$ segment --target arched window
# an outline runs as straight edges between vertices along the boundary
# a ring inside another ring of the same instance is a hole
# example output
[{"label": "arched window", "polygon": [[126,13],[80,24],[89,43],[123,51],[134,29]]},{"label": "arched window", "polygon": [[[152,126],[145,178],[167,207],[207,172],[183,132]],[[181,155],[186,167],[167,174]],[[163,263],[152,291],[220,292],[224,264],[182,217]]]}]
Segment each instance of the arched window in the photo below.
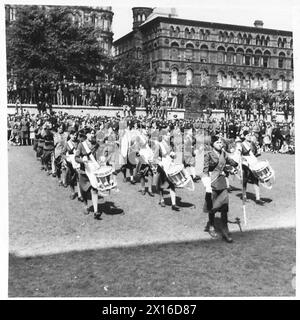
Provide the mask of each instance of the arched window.
[{"label": "arched window", "polygon": [[207,63],[208,61],[208,49],[207,45],[201,45],[200,50],[200,62],[203,63]]},{"label": "arched window", "polygon": [[263,67],[267,67],[269,66],[269,62],[271,54],[267,49],[264,53],[263,58]]},{"label": "arched window", "polygon": [[188,28],[185,28],[185,36],[187,39],[190,35],[190,32]]},{"label": "arched window", "polygon": [[293,48],[293,39],[291,39],[290,42],[290,48]]},{"label": "arched window", "polygon": [[260,50],[256,50],[255,52],[254,59],[254,66],[260,66],[260,62],[262,53]]},{"label": "arched window", "polygon": [[225,87],[226,86],[225,75],[223,71],[219,71],[217,74],[217,80],[218,86],[223,87]]},{"label": "arched window", "polygon": [[246,40],[246,44],[250,45],[252,41],[252,36],[253,35],[249,34]]},{"label": "arched window", "polygon": [[245,65],[250,66],[251,64],[251,60],[253,53],[251,49],[247,49],[245,57]]},{"label": "arched window", "polygon": [[263,35],[261,38],[261,45],[263,46],[265,43],[265,37]]},{"label": "arched window", "polygon": [[278,39],[278,47],[281,48],[282,46],[282,40],[280,36]]},{"label": "arched window", "polygon": [[280,76],[278,81],[277,84],[277,90],[281,91],[285,91],[286,89],[286,82],[284,76]]},{"label": "arched window", "polygon": [[281,52],[280,54],[279,52],[278,64],[278,68],[284,68],[284,65],[285,53]]},{"label": "arched window", "polygon": [[186,45],[185,54],[185,58],[188,60],[192,60],[193,58],[193,51],[194,47],[193,45],[189,43],[189,44]]},{"label": "arched window", "polygon": [[179,36],[181,31],[180,30],[180,29],[177,25],[176,30],[176,36]]},{"label": "arched window", "polygon": [[204,36],[204,40],[208,40],[210,35],[210,31],[208,30],[207,29]]},{"label": "arched window", "polygon": [[171,45],[171,53],[170,58],[173,59],[177,60],[179,57],[179,44],[176,42],[172,42]]},{"label": "arched window", "polygon": [[270,41],[270,37],[268,35],[265,40],[265,46],[268,46]]},{"label": "arched window", "polygon": [[237,37],[237,42],[238,44],[242,44],[242,36],[240,32]]},{"label": "arched window", "polygon": [[228,32],[225,32],[224,35],[224,41],[227,42],[228,42],[229,38]]},{"label": "arched window", "polygon": [[205,70],[204,70],[200,72],[200,84],[201,86],[205,86],[208,85],[209,81],[208,76],[208,72]]},{"label": "arched window", "polygon": [[245,78],[246,86],[249,90],[250,89],[252,88],[252,75],[251,73],[247,73]]},{"label": "arched window", "polygon": [[200,40],[204,40],[205,33],[203,29],[201,29],[199,33],[200,39]]},{"label": "arched window", "polygon": [[260,88],[261,86],[261,77],[263,77],[259,74],[256,74],[254,78],[253,85],[252,87],[255,88]]},{"label": "arched window", "polygon": [[286,46],[287,41],[286,38],[283,38],[281,45],[282,48],[285,48]]},{"label": "arched window", "polygon": [[267,75],[264,75],[262,83],[262,88],[265,90],[272,89],[272,84],[270,79],[270,75],[266,74]]},{"label": "arched window", "polygon": [[243,86],[243,74],[240,72],[238,72],[236,78],[237,87],[240,88],[244,87]]},{"label": "arched window", "polygon": [[194,28],[191,28],[190,35],[194,40],[195,37],[195,32]]},{"label": "arched window", "polygon": [[178,83],[178,72],[177,68],[172,68],[171,73],[171,84],[173,85],[177,85]]},{"label": "arched window", "polygon": [[229,64],[233,64],[234,62],[234,56],[235,52],[233,48],[231,47],[227,49],[227,63]]},{"label": "arched window", "polygon": [[228,88],[232,88],[233,86],[233,73],[231,72],[229,72],[227,76],[227,86]]},{"label": "arched window", "polygon": [[144,12],[142,15],[142,21],[145,21],[146,19]]},{"label": "arched window", "polygon": [[217,63],[223,64],[224,62],[225,64],[225,51],[224,47],[220,46],[221,47],[218,47],[217,59]]},{"label": "arched window", "polygon": [[224,36],[223,37],[223,33],[221,30],[219,33],[219,41],[223,42]]},{"label": "arched window", "polygon": [[247,42],[247,36],[245,33],[243,36],[243,44],[246,44]]},{"label": "arched window", "polygon": [[175,34],[175,29],[172,25],[170,28],[170,35],[172,38]]},{"label": "arched window", "polygon": [[256,45],[260,45],[260,37],[261,36],[257,35],[255,40],[256,42],[255,41]]},{"label": "arched window", "polygon": [[192,84],[193,80],[193,71],[191,69],[187,69],[186,72],[186,85],[188,86]]},{"label": "arched window", "polygon": [[243,64],[244,50],[240,48],[238,50],[237,48],[236,61],[236,62],[238,65],[242,65]]},{"label": "arched window", "polygon": [[229,35],[229,42],[234,43],[234,35],[232,31]]}]

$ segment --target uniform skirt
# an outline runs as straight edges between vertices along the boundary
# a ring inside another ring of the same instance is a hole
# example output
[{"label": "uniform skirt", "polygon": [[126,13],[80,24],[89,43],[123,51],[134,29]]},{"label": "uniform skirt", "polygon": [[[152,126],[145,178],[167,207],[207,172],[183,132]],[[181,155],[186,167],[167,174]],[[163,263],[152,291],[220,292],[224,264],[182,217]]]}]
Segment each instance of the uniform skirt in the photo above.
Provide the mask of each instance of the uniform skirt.
[{"label": "uniform skirt", "polygon": [[246,186],[248,182],[249,183],[252,184],[257,184],[258,186],[259,181],[254,175],[252,171],[250,170],[248,166],[242,165],[243,177],[243,186]]},{"label": "uniform skirt", "polygon": [[213,190],[211,194],[211,196],[207,192],[205,199],[203,210],[203,212],[207,213],[210,212],[216,213],[217,212],[228,212],[229,202],[228,192],[226,188],[222,190]]}]

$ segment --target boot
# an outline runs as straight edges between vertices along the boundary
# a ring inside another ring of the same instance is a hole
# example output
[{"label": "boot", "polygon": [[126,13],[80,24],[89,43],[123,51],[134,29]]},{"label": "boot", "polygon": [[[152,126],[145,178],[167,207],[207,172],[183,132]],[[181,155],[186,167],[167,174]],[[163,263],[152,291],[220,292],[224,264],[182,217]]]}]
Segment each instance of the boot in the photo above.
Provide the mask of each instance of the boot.
[{"label": "boot", "polygon": [[222,238],[228,243],[232,243],[233,241],[229,232],[228,225],[228,216],[227,212],[222,212],[221,215],[221,220],[222,224],[221,228]]}]

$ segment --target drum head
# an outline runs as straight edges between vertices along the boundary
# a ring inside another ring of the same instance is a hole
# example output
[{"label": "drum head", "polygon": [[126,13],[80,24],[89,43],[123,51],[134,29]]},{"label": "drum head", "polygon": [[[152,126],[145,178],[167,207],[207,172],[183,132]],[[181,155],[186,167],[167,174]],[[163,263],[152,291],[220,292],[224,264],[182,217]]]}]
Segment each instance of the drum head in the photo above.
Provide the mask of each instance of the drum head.
[{"label": "drum head", "polygon": [[183,170],[184,166],[181,164],[173,164],[175,165],[171,165],[168,170],[167,174],[170,176],[176,175],[177,174],[181,171]]}]

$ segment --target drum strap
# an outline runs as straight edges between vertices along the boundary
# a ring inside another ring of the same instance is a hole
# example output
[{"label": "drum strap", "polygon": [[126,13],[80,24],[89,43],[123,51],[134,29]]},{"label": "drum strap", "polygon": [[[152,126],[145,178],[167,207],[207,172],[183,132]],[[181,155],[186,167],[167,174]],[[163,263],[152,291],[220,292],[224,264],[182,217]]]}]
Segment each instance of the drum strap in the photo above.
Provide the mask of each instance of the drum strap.
[{"label": "drum strap", "polygon": [[219,177],[223,171],[226,164],[225,157],[224,158],[224,153],[222,152],[219,157],[219,160],[217,165],[212,172],[211,180],[211,184],[213,184]]},{"label": "drum strap", "polygon": [[67,140],[69,141],[67,142],[70,149],[70,150],[71,155],[74,151],[75,147],[72,142],[71,140]]},{"label": "drum strap", "polygon": [[85,141],[83,142],[82,143],[82,144],[87,154],[91,160],[95,163],[97,163],[97,162],[89,147],[88,146],[86,141]]}]

